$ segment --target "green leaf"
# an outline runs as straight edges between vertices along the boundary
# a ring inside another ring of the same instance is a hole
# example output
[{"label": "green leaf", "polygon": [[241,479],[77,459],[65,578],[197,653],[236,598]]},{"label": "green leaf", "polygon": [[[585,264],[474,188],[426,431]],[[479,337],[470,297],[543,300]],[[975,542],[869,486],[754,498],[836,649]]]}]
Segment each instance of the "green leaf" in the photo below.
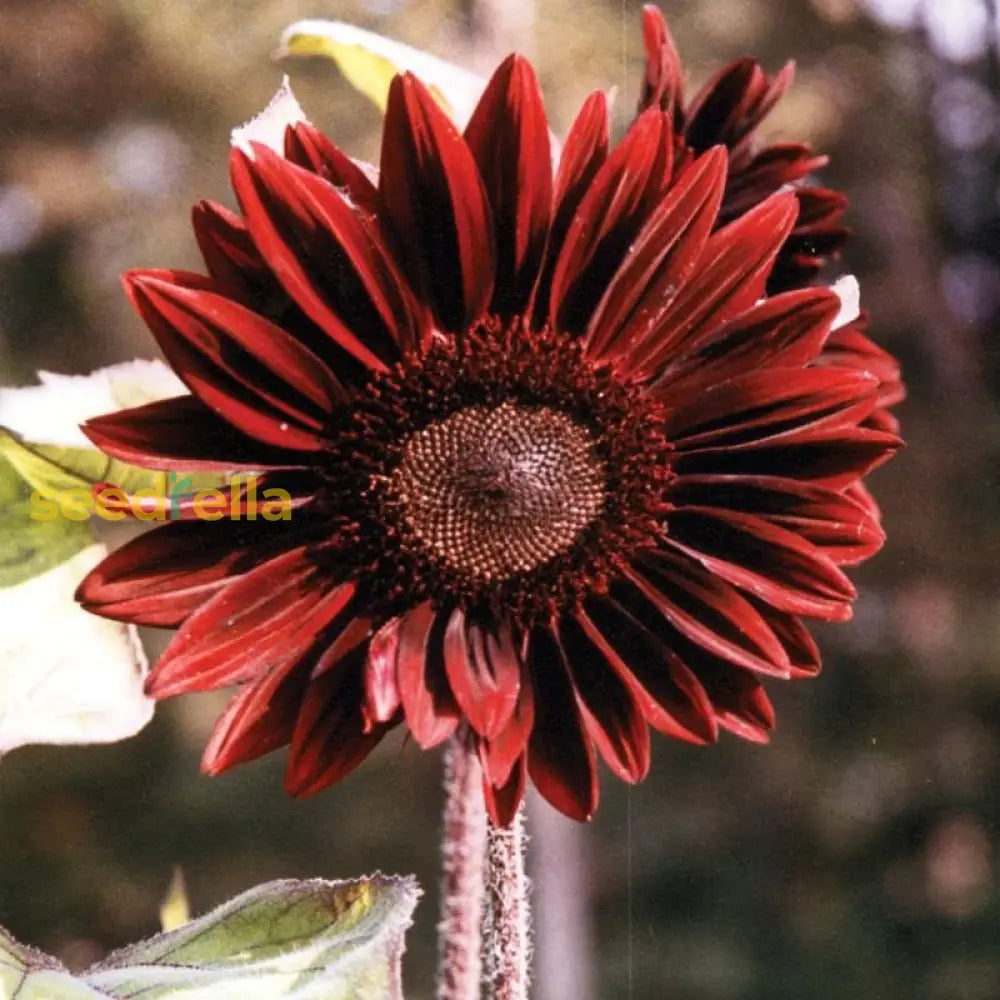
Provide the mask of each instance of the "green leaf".
[{"label": "green leaf", "polygon": [[453,117],[461,129],[465,127],[486,84],[485,79],[463,68],[415,48],[344,22],[316,19],[295,22],[282,33],[277,56],[322,56],[332,59],[349,83],[384,111],[392,78],[399,73],[410,71],[425,83],[445,110]]},{"label": "green leaf", "polygon": [[18,584],[0,590],[0,706],[0,755],[26,744],[80,744],[112,742],[135,734],[150,720],[154,702],[142,692],[147,669],[135,628],[86,613],[74,600],[74,592],[82,577],[106,555],[105,547],[91,543],[67,560]]},{"label": "green leaf", "polygon": [[57,960],[43,953],[20,944],[0,926],[0,998],[6,1000],[105,1000],[106,995],[98,992],[71,976]]},{"label": "green leaf", "polygon": [[180,928],[119,951],[75,979],[53,958],[23,947],[0,929],[0,983],[3,997],[38,1000],[201,1000],[401,1000],[401,961],[405,933],[420,893],[413,879],[377,875],[353,881],[278,881],[259,886]]},{"label": "green leaf", "polygon": [[93,542],[90,530],[86,524],[59,517],[49,520],[39,520],[32,517],[35,507],[32,503],[27,485],[12,465],[0,458],[0,589],[14,586],[46,572],[75,555]]}]

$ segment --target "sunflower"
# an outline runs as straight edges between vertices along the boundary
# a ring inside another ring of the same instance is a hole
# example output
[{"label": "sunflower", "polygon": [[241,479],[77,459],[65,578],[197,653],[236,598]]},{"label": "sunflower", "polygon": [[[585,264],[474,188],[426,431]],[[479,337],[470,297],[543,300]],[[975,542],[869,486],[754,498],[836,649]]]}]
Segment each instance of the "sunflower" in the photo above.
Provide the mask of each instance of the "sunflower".
[{"label": "sunflower", "polygon": [[238,213],[204,202],[193,213],[208,274],[140,269],[125,276],[127,293],[190,394],[91,420],[84,431],[107,454],[157,470],[254,470],[292,497],[289,518],[272,521],[182,519],[155,529],[112,554],[82,582],[77,596],[89,610],[118,620],[178,629],[148,681],[156,697],[235,686],[206,750],[202,767],[212,775],[289,744],[286,790],[311,795],[352,771],[390,730],[402,723],[422,749],[458,738],[481,758],[486,806],[497,824],[511,820],[528,778],[555,807],[581,820],[598,806],[597,757],[626,782],[640,781],[650,766],[650,728],[690,743],[712,743],[722,728],[748,740],[765,741],[775,719],[761,681],[816,674],[820,657],[802,621],[847,619],[855,593],[842,568],[874,554],[884,537],[860,479],[899,446],[894,433],[868,423],[880,400],[880,378],[860,365],[818,364],[842,303],[829,288],[764,294],[799,212],[797,195],[780,191],[721,225],[729,157],[719,146],[674,162],[676,113],[651,106],[612,150],[605,97],[592,94],[573,123],[554,172],[544,105],[531,64],[513,55],[497,69],[463,134],[416,77],[397,76],[390,88],[377,178],[304,121],[287,128],[283,156],[258,143],[231,154]]},{"label": "sunflower", "polygon": [[848,200],[837,190],[801,183],[805,177],[828,162],[826,155],[817,155],[806,143],[781,143],[758,147],[756,130],[792,84],[795,65],[788,63],[772,78],[754,60],[746,56],[720,69],[689,101],[685,101],[683,65],[661,10],[652,4],[643,7],[643,33],[646,61],[639,102],[639,113],[656,106],[672,115],[679,160],[686,151],[697,155],[718,144],[726,147],[730,160],[729,175],[718,222],[723,225],[784,186],[792,184],[799,202],[799,215],[775,263],[768,282],[768,291],[777,292],[805,284],[840,250],[850,234],[841,222]]}]

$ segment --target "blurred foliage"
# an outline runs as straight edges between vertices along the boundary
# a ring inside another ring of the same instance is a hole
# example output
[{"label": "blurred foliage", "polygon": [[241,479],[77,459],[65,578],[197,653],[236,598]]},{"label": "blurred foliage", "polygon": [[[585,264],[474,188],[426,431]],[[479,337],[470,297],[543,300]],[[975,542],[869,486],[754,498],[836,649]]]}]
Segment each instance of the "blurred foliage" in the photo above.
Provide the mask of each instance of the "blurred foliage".
[{"label": "blurred foliage", "polygon": [[[793,56],[800,66],[796,85],[766,126],[770,137],[810,141],[833,157],[823,181],[850,193],[856,238],[841,266],[858,274],[877,337],[903,359],[911,396],[900,410],[909,450],[873,479],[890,537],[884,553],[857,575],[861,594],[854,623],[821,631],[827,670],[811,684],[773,686],[780,726],[770,748],[728,741],[705,751],[657,740],[651,777],[632,791],[611,782],[590,833],[600,996],[708,1000],[841,999],[993,1000],[1000,995],[996,831],[1000,818],[1000,576],[997,478],[1000,303],[1000,91],[994,50],[956,64],[941,54],[925,31],[889,29],[870,18],[861,0],[679,0],[664,6],[694,84],[733,57],[752,52],[772,71]],[[328,0],[190,0],[166,5],[134,0],[0,0],[0,288],[0,384],[28,381],[38,366],[72,373],[152,351],[152,340],[127,308],[116,277],[127,266],[198,267],[187,211],[199,197],[225,200],[228,130],[261,108],[286,70],[307,113],[357,156],[377,157],[379,115],[323,62],[270,63],[282,27],[303,16],[343,18],[482,69],[513,44],[535,58],[558,133],[588,91],[616,84],[618,127],[631,116],[642,70],[638,4],[590,0],[335,3]],[[426,888],[436,886],[439,761],[394,743],[343,784],[307,803],[285,800],[279,759],[269,759],[214,781],[198,775],[198,755],[221,701],[203,695],[167,705],[139,738],[112,747],[21,750],[0,764],[0,923],[78,968],[156,926],[157,906],[176,862],[184,867],[196,913],[258,882],[280,877],[344,877],[371,870],[414,872]],[[430,996],[435,898],[429,893],[409,940],[407,975],[413,1000]]]}]

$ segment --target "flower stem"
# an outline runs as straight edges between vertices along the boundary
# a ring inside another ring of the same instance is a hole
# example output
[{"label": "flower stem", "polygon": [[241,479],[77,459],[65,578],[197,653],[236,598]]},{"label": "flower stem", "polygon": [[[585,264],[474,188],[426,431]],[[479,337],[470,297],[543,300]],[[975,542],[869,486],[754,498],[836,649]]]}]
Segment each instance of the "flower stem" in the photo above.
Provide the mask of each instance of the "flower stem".
[{"label": "flower stem", "polygon": [[484,922],[486,976],[490,1000],[527,1000],[529,979],[530,915],[524,857],[524,809],[522,805],[508,828],[489,825],[487,837],[487,874],[486,907]]},{"label": "flower stem", "polygon": [[486,817],[482,796],[480,767],[475,754],[456,738],[447,747],[445,762],[445,804],[442,849],[443,874],[441,916],[439,927],[438,1000],[479,1000],[481,973],[480,949],[484,886],[484,863],[486,844]]}]

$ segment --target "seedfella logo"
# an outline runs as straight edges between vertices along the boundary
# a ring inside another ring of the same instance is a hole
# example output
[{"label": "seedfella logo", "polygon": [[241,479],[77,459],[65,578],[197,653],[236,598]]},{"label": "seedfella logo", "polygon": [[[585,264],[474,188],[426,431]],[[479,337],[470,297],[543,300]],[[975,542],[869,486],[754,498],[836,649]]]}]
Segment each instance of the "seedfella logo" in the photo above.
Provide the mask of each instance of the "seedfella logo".
[{"label": "seedfella logo", "polygon": [[51,521],[61,517],[74,521],[84,521],[93,516],[110,521],[119,521],[129,517],[144,521],[170,521],[184,518],[211,521],[223,520],[291,520],[292,500],[287,490],[273,487],[260,489],[260,480],[256,474],[233,475],[225,489],[217,487],[196,488],[193,475],[174,472],[155,474],[154,486],[129,493],[114,484],[100,483],[89,489],[84,487],[52,492],[34,491],[30,499],[30,518],[39,521]]}]

